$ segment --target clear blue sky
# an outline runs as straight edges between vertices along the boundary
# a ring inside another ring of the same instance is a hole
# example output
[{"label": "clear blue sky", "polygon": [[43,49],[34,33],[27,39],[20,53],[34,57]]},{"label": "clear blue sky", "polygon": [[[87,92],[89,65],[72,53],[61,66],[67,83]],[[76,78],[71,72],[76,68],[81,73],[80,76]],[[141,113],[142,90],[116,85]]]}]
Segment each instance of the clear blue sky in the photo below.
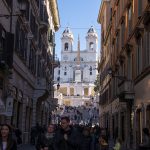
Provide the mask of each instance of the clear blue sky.
[{"label": "clear blue sky", "polygon": [[96,30],[98,34],[98,49],[100,46],[99,47],[100,39],[100,26],[97,22],[97,19],[100,6],[101,2],[101,0],[57,0],[58,4],[59,13],[60,19],[60,23],[61,27],[60,28],[56,33],[56,53],[59,58],[60,58],[61,50],[61,37],[62,33],[66,27],[69,27],[73,33],[74,37],[74,41],[73,50],[74,50],[78,49],[77,48],[78,33],[80,36],[80,49],[82,50],[86,49],[86,43],[85,37],[87,32],[89,28],[93,25]]}]

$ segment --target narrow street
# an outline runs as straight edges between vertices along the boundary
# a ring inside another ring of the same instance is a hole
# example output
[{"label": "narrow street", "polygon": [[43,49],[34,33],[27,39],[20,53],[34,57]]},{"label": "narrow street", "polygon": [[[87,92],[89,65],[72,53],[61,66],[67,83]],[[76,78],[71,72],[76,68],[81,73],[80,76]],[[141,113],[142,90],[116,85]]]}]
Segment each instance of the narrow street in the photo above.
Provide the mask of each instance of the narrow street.
[{"label": "narrow street", "polygon": [[0,150],[104,150],[150,150],[150,0],[85,0],[63,0],[0,0]]}]

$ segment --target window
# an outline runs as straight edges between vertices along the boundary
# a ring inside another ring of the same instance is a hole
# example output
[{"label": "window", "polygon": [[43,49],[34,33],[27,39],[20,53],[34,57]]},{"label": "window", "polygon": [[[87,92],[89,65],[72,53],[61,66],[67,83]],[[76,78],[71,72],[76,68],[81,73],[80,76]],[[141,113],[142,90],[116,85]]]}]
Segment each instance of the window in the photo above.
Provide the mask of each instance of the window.
[{"label": "window", "polygon": [[[35,50],[32,45],[30,45],[30,49],[29,60],[29,67],[30,71],[34,74],[36,73],[36,57]],[[44,71],[43,69],[43,76],[45,72]]]},{"label": "window", "polygon": [[143,49],[143,59],[144,57],[143,62],[143,67],[148,67],[150,64],[150,42],[149,44],[150,40],[150,32],[145,32],[144,37],[143,44],[144,48]]},{"label": "window", "polygon": [[138,0],[138,17],[140,17],[142,13],[142,0]]},{"label": "window", "polygon": [[60,70],[58,70],[58,75],[60,75]]},{"label": "window", "polygon": [[21,59],[26,60],[27,58],[27,44],[28,46],[27,42],[28,44],[27,34],[23,31],[25,30],[21,29],[21,26],[17,20],[16,27],[15,42],[15,49],[17,53],[21,58]]},{"label": "window", "polygon": [[57,77],[57,81],[59,82],[60,81],[60,77]]},{"label": "window", "polygon": [[121,45],[123,48],[124,44],[125,34],[125,24],[124,19],[121,25],[121,35],[122,33],[121,38]]},{"label": "window", "polygon": [[140,38],[137,46],[136,59],[136,72],[138,76],[141,72],[142,70],[142,38]]},{"label": "window", "polygon": [[131,32],[132,28],[132,13],[133,9],[132,11],[132,5],[131,5],[128,10],[128,36]]},{"label": "window", "polygon": [[67,72],[65,70],[64,75],[67,75]]},{"label": "window", "polygon": [[90,42],[89,46],[90,50],[93,50],[94,48],[94,43],[92,42]]},{"label": "window", "polygon": [[1,24],[0,25],[0,60],[3,60],[4,59],[4,55],[3,57],[4,54],[5,48],[6,37],[6,33]]},{"label": "window", "polygon": [[64,48],[65,51],[69,50],[68,49],[68,43],[65,43]]},{"label": "window", "polygon": [[91,65],[89,71],[90,69],[90,75],[92,75],[92,67]]}]

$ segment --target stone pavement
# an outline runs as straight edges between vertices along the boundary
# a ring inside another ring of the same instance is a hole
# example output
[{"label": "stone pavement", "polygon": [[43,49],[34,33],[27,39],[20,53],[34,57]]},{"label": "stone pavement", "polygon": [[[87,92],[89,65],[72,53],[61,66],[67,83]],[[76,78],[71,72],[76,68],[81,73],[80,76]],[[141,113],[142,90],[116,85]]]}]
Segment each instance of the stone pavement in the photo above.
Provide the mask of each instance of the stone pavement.
[{"label": "stone pavement", "polygon": [[34,146],[29,144],[23,144],[19,146],[18,145],[18,150],[36,150]]}]

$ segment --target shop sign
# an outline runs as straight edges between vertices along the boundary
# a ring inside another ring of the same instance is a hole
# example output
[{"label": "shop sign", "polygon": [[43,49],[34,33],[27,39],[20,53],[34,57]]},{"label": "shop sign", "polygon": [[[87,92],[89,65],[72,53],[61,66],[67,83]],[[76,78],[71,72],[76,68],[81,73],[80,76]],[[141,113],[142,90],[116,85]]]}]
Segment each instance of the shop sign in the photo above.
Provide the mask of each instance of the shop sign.
[{"label": "shop sign", "polygon": [[13,111],[13,97],[9,96],[7,99],[6,104],[6,114],[5,112],[6,116],[10,116],[11,118]]}]

